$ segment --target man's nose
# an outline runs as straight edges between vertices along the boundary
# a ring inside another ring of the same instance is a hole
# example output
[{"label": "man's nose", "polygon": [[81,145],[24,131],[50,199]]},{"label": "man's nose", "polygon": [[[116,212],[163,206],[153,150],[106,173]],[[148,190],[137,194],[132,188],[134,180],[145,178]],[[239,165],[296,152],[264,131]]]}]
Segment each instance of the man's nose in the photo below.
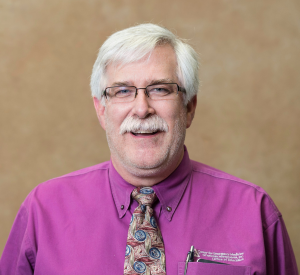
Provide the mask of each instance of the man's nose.
[{"label": "man's nose", "polygon": [[138,116],[140,118],[145,118],[152,114],[156,113],[155,112],[154,108],[150,105],[151,101],[146,93],[146,89],[144,88],[137,88],[137,90],[136,97],[135,97],[133,110],[134,114]]}]

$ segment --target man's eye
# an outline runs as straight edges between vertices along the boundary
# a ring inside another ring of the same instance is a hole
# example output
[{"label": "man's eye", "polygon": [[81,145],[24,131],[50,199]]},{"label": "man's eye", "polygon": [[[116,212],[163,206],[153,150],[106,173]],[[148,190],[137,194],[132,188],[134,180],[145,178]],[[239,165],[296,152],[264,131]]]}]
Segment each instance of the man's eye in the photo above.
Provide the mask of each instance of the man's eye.
[{"label": "man's eye", "polygon": [[153,86],[155,87],[151,87],[149,91],[150,94],[157,95],[167,95],[171,93],[172,92],[170,88],[167,86]]},{"label": "man's eye", "polygon": [[118,89],[117,94],[125,94],[130,92],[130,90],[124,89],[123,90],[119,90]]},{"label": "man's eye", "polygon": [[156,92],[161,92],[159,93],[163,92],[161,93],[169,92],[169,90],[164,88],[154,88],[156,89],[152,89]]},{"label": "man's eye", "polygon": [[117,89],[116,91],[115,89],[114,96],[119,97],[124,97],[128,96],[132,94],[132,90],[124,88],[119,89],[121,88]]}]

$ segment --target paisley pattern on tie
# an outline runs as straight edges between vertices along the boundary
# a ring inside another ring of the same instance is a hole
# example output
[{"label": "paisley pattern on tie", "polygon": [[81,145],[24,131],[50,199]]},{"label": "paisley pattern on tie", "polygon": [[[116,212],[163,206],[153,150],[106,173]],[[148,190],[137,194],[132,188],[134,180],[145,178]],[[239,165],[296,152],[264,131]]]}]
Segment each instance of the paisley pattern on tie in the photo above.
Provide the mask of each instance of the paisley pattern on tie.
[{"label": "paisley pattern on tie", "polygon": [[165,266],[165,255],[162,237],[153,214],[152,204],[157,198],[152,188],[148,187],[138,187],[133,190],[131,197],[139,203],[139,206],[135,209],[131,219],[128,233],[126,249],[125,255],[124,272],[125,275],[138,275],[142,274],[147,275],[153,274],[160,275],[166,275]]}]

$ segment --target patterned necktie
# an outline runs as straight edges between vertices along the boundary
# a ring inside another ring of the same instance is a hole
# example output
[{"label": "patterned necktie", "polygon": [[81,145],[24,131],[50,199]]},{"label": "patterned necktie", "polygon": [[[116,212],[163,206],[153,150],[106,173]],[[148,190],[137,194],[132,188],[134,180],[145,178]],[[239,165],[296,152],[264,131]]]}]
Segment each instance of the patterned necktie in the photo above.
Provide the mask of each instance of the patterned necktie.
[{"label": "patterned necktie", "polygon": [[148,187],[138,187],[132,191],[132,198],[136,200],[139,204],[139,205],[134,211],[131,219],[128,233],[124,267],[124,274],[129,275],[138,274],[151,275],[149,274],[166,275],[165,266],[165,257],[163,241],[161,234],[154,217],[153,214],[152,204],[157,198],[152,188]]}]

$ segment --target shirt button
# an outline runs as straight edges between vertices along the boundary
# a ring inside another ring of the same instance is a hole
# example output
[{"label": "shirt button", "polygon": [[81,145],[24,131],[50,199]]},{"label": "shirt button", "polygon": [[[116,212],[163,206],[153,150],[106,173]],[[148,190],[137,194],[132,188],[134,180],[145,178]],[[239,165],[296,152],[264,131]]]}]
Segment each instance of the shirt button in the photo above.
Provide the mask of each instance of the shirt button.
[{"label": "shirt button", "polygon": [[124,208],[124,205],[121,205],[121,210],[125,209]]},{"label": "shirt button", "polygon": [[167,208],[166,208],[168,212],[171,212],[172,210],[172,208],[168,206]]}]

